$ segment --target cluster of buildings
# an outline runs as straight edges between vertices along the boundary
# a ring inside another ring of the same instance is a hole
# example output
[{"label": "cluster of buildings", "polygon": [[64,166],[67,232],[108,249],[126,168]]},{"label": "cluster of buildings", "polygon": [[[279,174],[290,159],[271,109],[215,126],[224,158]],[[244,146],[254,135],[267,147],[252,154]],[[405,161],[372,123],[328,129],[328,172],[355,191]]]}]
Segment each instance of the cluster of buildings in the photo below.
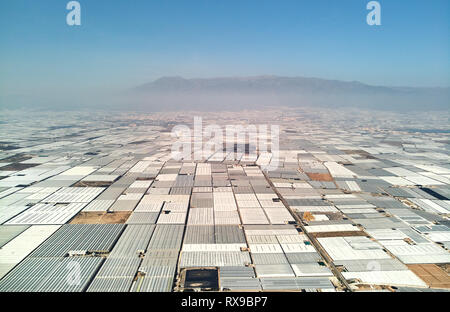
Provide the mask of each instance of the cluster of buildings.
[{"label": "cluster of buildings", "polygon": [[[336,112],[285,109],[279,110],[209,113],[201,113],[205,127],[212,123],[221,125],[276,124],[280,126],[279,150],[240,156],[233,159],[212,154],[201,160],[172,159],[171,147],[175,139],[170,130],[178,124],[191,125],[195,112],[146,114],[120,113],[31,113],[4,112],[0,120],[0,291],[130,291],[134,292],[199,290],[246,291],[444,291],[450,287],[450,177],[448,116],[430,114],[427,120],[392,113]],[[278,166],[269,171],[262,170],[262,165],[272,161]]]}]

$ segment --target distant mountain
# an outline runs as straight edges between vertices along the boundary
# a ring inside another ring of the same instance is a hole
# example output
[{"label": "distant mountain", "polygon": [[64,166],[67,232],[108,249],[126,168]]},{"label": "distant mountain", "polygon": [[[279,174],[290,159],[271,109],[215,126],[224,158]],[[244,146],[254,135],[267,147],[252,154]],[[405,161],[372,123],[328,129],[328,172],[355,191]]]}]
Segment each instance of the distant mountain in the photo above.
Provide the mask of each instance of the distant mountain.
[{"label": "distant mountain", "polygon": [[329,107],[356,107],[378,109],[401,110],[409,109],[418,110],[447,110],[450,102],[450,88],[426,88],[402,87],[372,86],[355,81],[349,82],[343,81],[301,77],[255,76],[253,77],[232,77],[187,79],[180,77],[163,77],[135,88],[130,92],[151,106],[165,105],[160,109],[198,109],[232,109],[238,107],[251,108],[276,105],[297,106],[319,105]]},{"label": "distant mountain", "polygon": [[450,88],[425,88],[403,87],[373,86],[354,81],[345,81],[300,77],[260,76],[252,77],[229,77],[198,79],[187,79],[180,77],[163,77],[151,82],[127,90],[86,90],[67,94],[57,90],[52,94],[41,92],[32,92],[21,94],[0,94],[0,109],[23,109],[27,108],[48,110],[89,109],[137,110],[150,112],[157,111],[191,110],[208,111],[254,109],[269,107],[301,107],[354,108],[398,111],[402,112],[435,110],[448,112],[450,105]]}]

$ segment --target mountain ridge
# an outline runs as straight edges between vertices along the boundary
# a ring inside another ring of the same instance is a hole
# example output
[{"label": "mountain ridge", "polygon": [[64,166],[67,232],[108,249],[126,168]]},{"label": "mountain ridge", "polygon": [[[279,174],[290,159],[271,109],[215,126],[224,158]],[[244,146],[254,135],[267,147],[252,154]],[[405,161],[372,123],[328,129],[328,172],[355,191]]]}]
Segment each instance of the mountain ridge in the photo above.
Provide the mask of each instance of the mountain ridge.
[{"label": "mountain ridge", "polygon": [[[399,86],[372,85],[357,81],[347,81],[341,80],[310,77],[294,76],[293,77],[272,75],[260,75],[258,76],[237,76],[223,77],[201,78],[185,78],[181,76],[163,76],[151,82],[143,84],[134,88],[134,90],[146,92],[147,91],[170,90],[177,90],[198,89],[202,88],[211,89],[215,87],[234,87],[239,83],[243,87],[242,83],[256,83],[261,87],[292,87],[306,84],[310,86],[314,83],[320,83],[324,86],[330,87],[334,84],[334,88],[343,87],[356,87],[368,89],[400,91],[406,91],[423,90],[435,91],[439,90],[444,91],[449,91],[450,87],[421,87]],[[244,87],[255,87],[255,85],[247,85]],[[234,86],[229,84],[234,82]]]},{"label": "mountain ridge", "polygon": [[182,109],[189,108],[193,109],[254,108],[269,106],[287,106],[292,107],[315,106],[337,108],[351,107],[355,108],[406,111],[407,110],[448,110],[448,103],[450,103],[450,87],[403,87],[375,86],[356,81],[346,81],[307,77],[287,77],[271,75],[256,76],[201,78],[191,78],[187,79],[180,76],[165,76],[148,83],[143,84],[129,90],[130,94],[136,97],[140,103],[141,107],[151,107],[155,109]]}]

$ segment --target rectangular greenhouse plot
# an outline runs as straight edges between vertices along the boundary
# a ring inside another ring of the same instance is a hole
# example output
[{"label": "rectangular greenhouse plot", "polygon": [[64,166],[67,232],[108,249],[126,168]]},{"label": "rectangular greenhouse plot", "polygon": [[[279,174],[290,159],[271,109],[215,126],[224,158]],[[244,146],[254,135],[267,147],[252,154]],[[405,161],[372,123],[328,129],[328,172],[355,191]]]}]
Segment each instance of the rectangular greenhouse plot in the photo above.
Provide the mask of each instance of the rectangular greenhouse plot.
[{"label": "rectangular greenhouse plot", "polygon": [[27,224],[31,225],[35,224],[39,224],[43,225],[48,224],[64,224],[68,221],[80,211],[87,204],[81,203],[72,203],[68,204],[37,204],[26,210],[5,224]]},{"label": "rectangular greenhouse plot", "polygon": [[269,224],[269,222],[265,214],[263,209],[259,208],[248,208],[244,209],[240,209],[240,213],[242,220],[243,224]]}]

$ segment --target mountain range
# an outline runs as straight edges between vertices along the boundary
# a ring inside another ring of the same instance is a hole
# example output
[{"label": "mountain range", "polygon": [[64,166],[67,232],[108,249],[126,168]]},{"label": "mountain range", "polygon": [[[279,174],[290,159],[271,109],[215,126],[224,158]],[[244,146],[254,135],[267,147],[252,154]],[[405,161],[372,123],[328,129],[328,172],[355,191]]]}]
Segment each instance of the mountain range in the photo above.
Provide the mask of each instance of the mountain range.
[{"label": "mountain range", "polygon": [[403,110],[407,109],[418,110],[447,110],[450,102],[450,88],[401,87],[375,86],[355,81],[344,81],[302,77],[261,76],[241,77],[197,78],[189,79],[178,77],[163,77],[132,89],[129,92],[145,102],[140,105],[147,105],[155,110],[157,105],[164,105],[163,109],[203,109],[208,108],[213,110],[239,107],[252,108],[279,105],[295,107],[299,106],[354,107],[376,109]]}]

